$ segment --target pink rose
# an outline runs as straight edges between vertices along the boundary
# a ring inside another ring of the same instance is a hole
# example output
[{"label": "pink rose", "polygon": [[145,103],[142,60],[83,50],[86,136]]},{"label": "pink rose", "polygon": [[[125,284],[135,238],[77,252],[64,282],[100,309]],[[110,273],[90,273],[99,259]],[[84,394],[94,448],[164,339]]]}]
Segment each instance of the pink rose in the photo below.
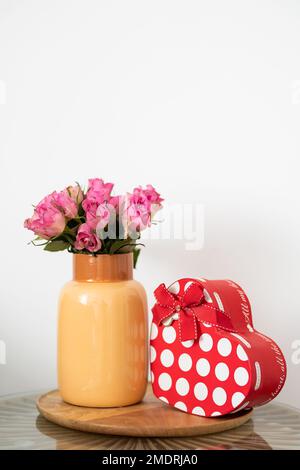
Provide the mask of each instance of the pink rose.
[{"label": "pink rose", "polygon": [[92,199],[85,198],[82,203],[82,206],[86,214],[90,213],[91,214],[95,217],[97,208],[98,207],[98,203]]},{"label": "pink rose", "polygon": [[114,209],[111,205],[111,207],[105,203],[99,205],[96,212],[97,224],[97,230],[100,230],[104,228],[108,223],[110,219],[111,213]]},{"label": "pink rose", "polygon": [[86,222],[92,229],[96,229],[97,223],[97,217],[96,215],[97,207],[95,204],[94,206],[89,208],[91,209],[87,212],[86,213]]},{"label": "pink rose", "polygon": [[113,207],[118,214],[121,205],[124,199],[124,196],[118,195],[116,196],[112,196],[109,200],[109,204]]},{"label": "pink rose", "polygon": [[66,223],[65,218],[62,212],[53,204],[54,200],[54,192],[40,201],[38,205],[35,207],[33,216],[30,218],[25,220],[24,227],[28,229],[33,231],[36,235],[44,239],[49,239],[55,237],[59,235],[63,232]]},{"label": "pink rose", "polygon": [[127,194],[126,202],[125,202],[123,218],[125,223],[128,227],[130,231],[140,231],[146,228],[151,225],[151,205],[145,194],[144,195],[141,191],[137,191],[135,189],[133,194]]},{"label": "pink rose", "polygon": [[163,200],[160,196],[160,194],[156,191],[152,185],[148,184],[144,190],[141,186],[140,186],[134,189],[133,194],[138,200],[139,198],[142,200],[145,198],[149,201],[150,205],[150,211],[153,216],[162,206],[161,203]]},{"label": "pink rose", "polygon": [[88,180],[88,188],[86,196],[82,204],[84,210],[87,212],[91,211],[95,205],[98,207],[98,205],[108,201],[113,187],[113,183],[104,183],[102,179],[95,178]]},{"label": "pink rose", "polygon": [[128,227],[129,232],[135,231],[138,232],[145,229],[151,225],[151,217],[162,207],[161,203],[163,200],[152,185],[147,185],[145,189],[140,186],[134,189],[132,194],[127,194],[126,201],[124,209],[123,224]]},{"label": "pink rose", "polygon": [[[110,194],[113,187],[113,183],[104,183],[102,179],[95,178],[93,179],[89,179],[88,190],[85,198],[82,203],[82,206],[86,214],[86,218],[87,222],[91,228],[95,229],[101,218],[103,226],[104,227],[107,223],[109,218],[109,214],[106,209],[106,204],[110,199]],[[97,211],[99,206],[101,207],[97,216]]]},{"label": "pink rose", "polygon": [[160,196],[160,194],[156,191],[152,185],[148,184],[144,190],[140,187],[141,188],[135,188],[141,190],[142,190],[146,196],[149,201],[153,204],[161,205],[161,203],[163,200]]},{"label": "pink rose", "polygon": [[70,197],[67,189],[64,190],[59,192],[54,192],[53,195],[53,205],[64,214],[67,219],[71,219],[77,216],[78,212],[78,206],[76,202]]},{"label": "pink rose", "polygon": [[68,193],[68,194],[74,202],[78,205],[82,202],[83,198],[83,192],[79,184],[74,185],[76,186],[68,186],[66,189]]},{"label": "pink rose", "polygon": [[80,251],[81,250],[85,249],[91,252],[96,252],[100,250],[101,246],[101,242],[92,229],[87,223],[85,223],[80,226],[78,231],[77,233],[76,240],[74,245],[76,250]]},{"label": "pink rose", "polygon": [[115,209],[107,203],[103,203],[97,206],[90,207],[90,209],[86,214],[86,219],[88,224],[92,229],[96,229],[100,230],[104,228],[108,223],[111,215],[111,211]]}]

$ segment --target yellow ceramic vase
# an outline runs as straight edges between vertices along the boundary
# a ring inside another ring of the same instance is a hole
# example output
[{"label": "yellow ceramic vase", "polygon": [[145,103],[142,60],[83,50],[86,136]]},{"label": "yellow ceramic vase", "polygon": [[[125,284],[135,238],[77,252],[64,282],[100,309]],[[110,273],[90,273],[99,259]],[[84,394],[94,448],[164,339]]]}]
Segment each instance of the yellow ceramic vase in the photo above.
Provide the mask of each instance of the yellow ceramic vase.
[{"label": "yellow ceramic vase", "polygon": [[96,407],[114,407],[135,404],[143,399],[147,382],[147,301],[145,291],[141,284],[133,279],[133,258],[131,253],[112,255],[94,255],[77,254],[73,255],[73,280],[67,283],[62,290],[59,303],[58,336],[58,380],[61,396],[66,402],[81,406]]}]

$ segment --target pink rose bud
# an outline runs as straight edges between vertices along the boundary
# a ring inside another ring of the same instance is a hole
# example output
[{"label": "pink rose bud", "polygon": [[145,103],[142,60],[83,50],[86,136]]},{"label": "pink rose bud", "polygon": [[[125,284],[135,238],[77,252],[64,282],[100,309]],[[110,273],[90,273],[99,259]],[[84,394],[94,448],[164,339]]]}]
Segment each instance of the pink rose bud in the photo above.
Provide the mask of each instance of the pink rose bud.
[{"label": "pink rose bud", "polygon": [[101,241],[96,235],[91,227],[86,223],[85,223],[80,226],[78,231],[75,243],[75,249],[79,251],[85,249],[91,252],[97,252],[101,247]]},{"label": "pink rose bud", "polygon": [[66,189],[68,193],[68,194],[74,202],[78,205],[82,202],[83,198],[83,192],[79,184],[74,185],[76,186],[68,186]]}]

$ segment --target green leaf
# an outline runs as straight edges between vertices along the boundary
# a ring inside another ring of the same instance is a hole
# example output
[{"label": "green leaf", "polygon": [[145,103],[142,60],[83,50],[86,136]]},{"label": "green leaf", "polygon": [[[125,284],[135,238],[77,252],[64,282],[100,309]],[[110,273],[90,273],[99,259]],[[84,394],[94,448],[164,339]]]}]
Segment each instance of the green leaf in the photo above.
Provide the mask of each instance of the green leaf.
[{"label": "green leaf", "polygon": [[44,248],[44,250],[52,252],[61,251],[62,251],[68,248],[70,244],[69,242],[66,242],[62,240],[52,240],[54,241],[50,241]]},{"label": "green leaf", "polygon": [[36,241],[34,240],[31,241],[27,244],[33,244],[35,246],[44,246],[48,244],[49,243],[48,240],[43,242],[44,243],[36,243]]},{"label": "green leaf", "polygon": [[134,251],[137,246],[142,246],[144,247],[145,245],[141,243],[135,244],[137,243],[128,243],[118,250],[118,253],[130,253]]},{"label": "green leaf", "polygon": [[115,239],[111,239],[107,238],[103,240],[102,241],[102,245],[101,249],[104,254],[111,254],[110,250],[112,246],[116,241]]},{"label": "green leaf", "polygon": [[136,268],[137,262],[141,251],[142,250],[137,248],[133,250],[133,265],[134,269]]},{"label": "green leaf", "polygon": [[118,240],[113,243],[110,247],[110,251],[109,252],[110,254],[114,254],[123,247],[130,244],[130,240],[126,239],[121,239],[123,240]]},{"label": "green leaf", "polygon": [[71,234],[64,232],[58,237],[60,238],[55,240],[55,241],[59,241],[68,242],[70,244],[74,243],[76,237],[75,237]]}]

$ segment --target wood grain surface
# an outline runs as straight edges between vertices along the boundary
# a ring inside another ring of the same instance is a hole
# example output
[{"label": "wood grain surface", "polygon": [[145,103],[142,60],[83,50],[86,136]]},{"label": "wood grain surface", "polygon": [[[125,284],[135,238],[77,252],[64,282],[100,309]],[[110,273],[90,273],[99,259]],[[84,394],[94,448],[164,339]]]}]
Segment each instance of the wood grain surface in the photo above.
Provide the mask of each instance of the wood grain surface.
[{"label": "wood grain surface", "polygon": [[146,437],[157,437],[196,436],[220,432],[238,427],[250,419],[252,411],[244,411],[224,417],[208,418],[191,415],[171,407],[155,398],[149,385],[144,400],[140,403],[131,406],[115,408],[90,408],[75,406],[64,402],[60,396],[57,390],[51,391],[39,397],[37,401],[37,407],[42,416],[48,420],[65,427],[82,431],[101,434]]}]

